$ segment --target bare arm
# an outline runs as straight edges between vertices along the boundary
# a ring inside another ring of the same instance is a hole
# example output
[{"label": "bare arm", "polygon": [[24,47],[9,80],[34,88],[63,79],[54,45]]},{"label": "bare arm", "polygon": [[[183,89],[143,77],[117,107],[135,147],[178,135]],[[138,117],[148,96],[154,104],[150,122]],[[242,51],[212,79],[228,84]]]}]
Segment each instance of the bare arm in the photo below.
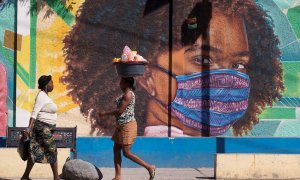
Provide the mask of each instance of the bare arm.
[{"label": "bare arm", "polygon": [[36,119],[31,117],[30,120],[28,127],[30,129],[32,129],[36,120]]},{"label": "bare arm", "polygon": [[122,98],[121,105],[120,107],[115,110],[111,111],[104,112],[100,112],[99,115],[101,117],[110,115],[119,116],[122,114],[130,103],[132,98],[132,94],[129,92],[128,92],[124,94]]}]

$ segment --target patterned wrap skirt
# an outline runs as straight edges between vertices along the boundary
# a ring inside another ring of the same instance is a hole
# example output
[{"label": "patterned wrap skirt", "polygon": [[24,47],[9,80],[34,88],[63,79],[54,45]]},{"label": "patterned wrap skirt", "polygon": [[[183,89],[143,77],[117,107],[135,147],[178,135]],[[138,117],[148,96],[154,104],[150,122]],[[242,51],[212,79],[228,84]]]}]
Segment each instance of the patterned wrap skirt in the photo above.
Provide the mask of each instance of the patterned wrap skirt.
[{"label": "patterned wrap skirt", "polygon": [[112,140],[116,143],[122,145],[129,145],[133,144],[134,141],[137,135],[137,122],[134,120],[133,120],[129,122],[121,125],[117,125],[117,126],[114,133],[112,137]]},{"label": "patterned wrap skirt", "polygon": [[36,120],[31,134],[30,149],[29,148],[31,158],[33,162],[42,163],[55,163],[57,160],[57,150],[54,137],[53,135],[55,126],[57,125],[53,125]]}]

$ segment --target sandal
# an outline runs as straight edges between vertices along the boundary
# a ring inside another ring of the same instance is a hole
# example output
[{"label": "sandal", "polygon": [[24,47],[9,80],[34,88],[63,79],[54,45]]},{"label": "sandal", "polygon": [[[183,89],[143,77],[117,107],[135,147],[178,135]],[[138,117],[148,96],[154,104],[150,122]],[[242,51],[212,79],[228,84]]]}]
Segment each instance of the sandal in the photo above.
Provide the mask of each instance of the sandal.
[{"label": "sandal", "polygon": [[149,180],[153,180],[156,174],[156,167],[154,167],[154,168],[150,173],[149,171],[150,178],[149,176]]}]

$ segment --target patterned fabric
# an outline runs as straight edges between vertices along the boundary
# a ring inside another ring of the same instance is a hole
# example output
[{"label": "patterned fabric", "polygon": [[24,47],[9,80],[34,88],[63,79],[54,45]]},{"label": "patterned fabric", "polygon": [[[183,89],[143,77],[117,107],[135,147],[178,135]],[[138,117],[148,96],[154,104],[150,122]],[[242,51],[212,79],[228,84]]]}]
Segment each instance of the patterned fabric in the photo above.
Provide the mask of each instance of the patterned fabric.
[{"label": "patterned fabric", "polygon": [[[129,122],[133,120],[135,120],[134,115],[135,98],[135,94],[131,91],[130,91],[132,94],[132,99],[130,103],[126,108],[124,112],[119,116],[116,118],[117,122],[117,124],[121,125]],[[119,96],[116,100],[117,106],[119,108],[121,105],[123,95]]]},{"label": "patterned fabric", "polygon": [[30,154],[33,162],[42,163],[55,163],[57,160],[57,150],[54,137],[53,136],[55,125],[51,125],[37,120],[36,121],[33,128],[31,136],[30,149]]},{"label": "patterned fabric", "polygon": [[[248,100],[250,89],[250,80],[248,75],[238,71],[230,69],[219,69],[215,70],[212,70],[183,75],[176,76],[177,85],[176,96],[171,103],[171,111],[183,124],[196,129],[201,132],[213,136],[225,133],[235,121],[244,115],[248,106]],[[163,70],[165,68],[157,67]]]}]

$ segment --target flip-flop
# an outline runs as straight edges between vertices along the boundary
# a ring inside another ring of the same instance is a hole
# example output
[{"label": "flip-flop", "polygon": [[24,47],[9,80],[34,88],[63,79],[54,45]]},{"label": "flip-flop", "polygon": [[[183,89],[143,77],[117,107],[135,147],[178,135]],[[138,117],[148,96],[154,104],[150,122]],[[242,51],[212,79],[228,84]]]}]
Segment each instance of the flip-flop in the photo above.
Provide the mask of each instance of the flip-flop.
[{"label": "flip-flop", "polygon": [[155,168],[148,174],[150,175],[149,180],[153,180],[156,174],[156,168]]}]

